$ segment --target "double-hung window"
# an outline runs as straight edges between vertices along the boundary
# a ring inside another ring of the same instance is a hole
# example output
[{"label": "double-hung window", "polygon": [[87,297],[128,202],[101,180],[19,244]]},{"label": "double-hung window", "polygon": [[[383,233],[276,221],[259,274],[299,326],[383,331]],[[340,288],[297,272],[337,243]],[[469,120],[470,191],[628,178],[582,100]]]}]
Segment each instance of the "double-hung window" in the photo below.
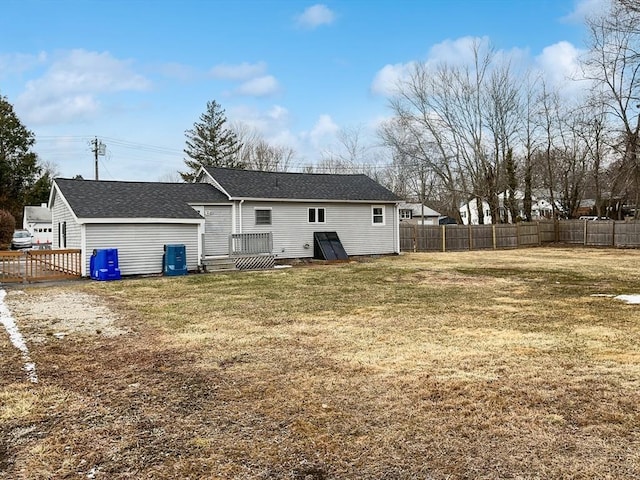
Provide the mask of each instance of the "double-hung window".
[{"label": "double-hung window", "polygon": [[308,223],[325,223],[325,208],[317,207],[313,207],[308,209]]},{"label": "double-hung window", "polygon": [[403,220],[408,220],[412,219],[412,210],[410,209],[400,209],[400,219]]},{"label": "double-hung window", "polygon": [[384,212],[384,206],[374,206],[376,205],[372,206],[372,224],[375,225],[384,225],[385,223]]},{"label": "double-hung window", "polygon": [[255,208],[255,225],[272,225],[272,209],[261,209]]}]

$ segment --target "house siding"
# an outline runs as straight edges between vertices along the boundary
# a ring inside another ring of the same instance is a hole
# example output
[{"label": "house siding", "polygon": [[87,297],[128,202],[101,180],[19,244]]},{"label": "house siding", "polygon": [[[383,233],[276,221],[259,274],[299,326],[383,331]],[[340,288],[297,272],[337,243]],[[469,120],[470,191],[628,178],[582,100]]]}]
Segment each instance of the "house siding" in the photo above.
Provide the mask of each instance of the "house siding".
[{"label": "house siding", "polygon": [[[52,244],[53,248],[82,248],[81,227],[77,222],[72,213],[56,192],[53,198],[52,217],[53,221],[52,226]],[[61,234],[62,225],[66,223],[66,245]]]},{"label": "house siding", "polygon": [[199,264],[198,249],[198,225],[192,224],[86,224],[86,253],[85,258],[87,272],[89,272],[89,265],[91,254],[95,249],[117,248],[118,252],[119,267],[122,275],[162,273],[163,267],[164,244],[184,244],[186,249],[187,263],[188,270],[196,270]]},{"label": "house siding", "polygon": [[208,206],[195,208],[204,216],[205,220],[204,251],[205,256],[221,256],[228,255],[229,247],[229,237],[232,232],[232,208],[230,204],[229,206]]},{"label": "house siding", "polygon": [[[323,231],[336,231],[348,255],[367,255],[396,253],[397,249],[395,239],[398,226],[395,205],[385,204],[328,203],[318,202],[310,203],[254,202],[245,202],[241,204],[242,233],[273,232],[273,253],[279,258],[298,258],[313,257],[313,233]],[[271,209],[272,225],[255,225],[255,209]],[[325,224],[308,223],[308,209],[312,208],[325,208]],[[384,207],[384,225],[372,225],[372,204]]]}]

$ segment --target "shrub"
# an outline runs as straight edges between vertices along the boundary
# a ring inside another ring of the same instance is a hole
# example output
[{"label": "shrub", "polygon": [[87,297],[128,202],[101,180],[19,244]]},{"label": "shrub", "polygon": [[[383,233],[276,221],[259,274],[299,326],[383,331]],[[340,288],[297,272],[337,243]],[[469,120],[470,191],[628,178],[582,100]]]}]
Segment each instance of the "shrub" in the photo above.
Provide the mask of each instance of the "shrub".
[{"label": "shrub", "polygon": [[11,242],[12,238],[16,225],[15,219],[11,213],[6,210],[0,210],[0,249],[4,249],[8,248]]}]

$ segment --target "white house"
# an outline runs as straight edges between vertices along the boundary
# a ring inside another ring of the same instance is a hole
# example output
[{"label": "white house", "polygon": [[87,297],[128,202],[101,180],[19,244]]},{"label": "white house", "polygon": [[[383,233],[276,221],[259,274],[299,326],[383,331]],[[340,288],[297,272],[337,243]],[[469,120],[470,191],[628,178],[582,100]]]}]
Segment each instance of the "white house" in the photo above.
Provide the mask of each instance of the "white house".
[{"label": "white house", "polygon": [[401,222],[423,225],[439,225],[439,220],[442,216],[440,213],[421,203],[401,202],[399,205],[399,217]]},{"label": "white house", "polygon": [[39,206],[24,206],[23,223],[23,229],[28,230],[32,236],[34,245],[46,247],[52,245],[52,215],[50,210],[47,206],[47,204],[42,204]]},{"label": "white house", "polygon": [[53,218],[53,244],[55,248],[80,248],[83,253],[83,275],[87,275],[89,262],[94,249],[117,248],[120,270],[123,275],[157,273],[162,272],[162,258],[165,244],[183,244],[186,248],[187,269],[195,271],[206,257],[229,255],[229,237],[233,234],[269,233],[272,239],[272,254],[278,258],[309,258],[314,256],[314,232],[336,232],[348,256],[399,253],[398,197],[365,175],[338,175],[268,172],[208,167],[201,170],[195,183],[129,182],[55,179],[49,203]]},{"label": "white house", "polygon": [[[541,220],[552,216],[553,210],[550,201],[540,194],[532,194],[532,220]],[[476,199],[473,199],[468,202],[460,206],[459,210],[463,224],[467,225],[469,224],[476,225],[479,223],[478,206]],[[517,201],[518,217],[525,218],[523,206],[524,193],[520,191],[515,191],[515,197]],[[502,193],[498,195],[500,212],[504,212],[509,223],[514,223],[510,213],[505,206],[505,194]],[[493,223],[490,207],[487,201],[482,201],[482,208],[484,215],[484,224],[489,224]]]}]

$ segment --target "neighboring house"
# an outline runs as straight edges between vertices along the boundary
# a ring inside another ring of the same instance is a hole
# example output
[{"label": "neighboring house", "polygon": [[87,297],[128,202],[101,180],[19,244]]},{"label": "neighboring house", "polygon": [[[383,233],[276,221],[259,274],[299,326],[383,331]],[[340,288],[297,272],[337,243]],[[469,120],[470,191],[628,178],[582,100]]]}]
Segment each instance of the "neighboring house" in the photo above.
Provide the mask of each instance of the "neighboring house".
[{"label": "neighboring house", "polygon": [[87,275],[90,258],[94,249],[118,248],[119,267],[122,275],[158,273],[162,271],[162,258],[165,244],[185,244],[188,270],[196,270],[204,257],[229,255],[229,238],[231,234],[272,233],[273,254],[279,258],[298,258],[313,257],[313,232],[336,231],[348,255],[386,254],[399,252],[398,197],[365,175],[334,175],[264,172],[208,167],[200,171],[196,184],[55,179],[49,203],[53,217],[53,244],[55,248],[80,248],[83,252],[83,275]]},{"label": "neighboring house", "polygon": [[[536,221],[551,218],[553,211],[550,201],[542,195],[536,195],[535,192],[532,196],[532,220]],[[461,205],[459,209],[461,218],[464,225],[472,224],[476,226],[479,222],[478,207],[476,199],[472,199],[467,203]],[[507,218],[508,223],[514,223],[514,219],[511,218],[511,214],[505,206],[505,193],[499,194],[499,207],[502,218]],[[525,218],[523,206],[524,193],[516,190],[515,195],[517,204],[519,218]],[[482,208],[484,215],[484,224],[493,224],[491,212],[488,202],[482,201]],[[559,208],[558,202],[556,202],[557,208]]]},{"label": "neighboring house", "polygon": [[401,222],[425,225],[438,225],[442,215],[434,210],[420,203],[401,202],[399,205],[399,217]]},{"label": "neighboring house", "polygon": [[52,245],[52,215],[50,210],[45,203],[40,206],[24,206],[23,223],[23,229],[28,230],[32,236],[32,244],[37,247],[39,246],[46,247]]}]

